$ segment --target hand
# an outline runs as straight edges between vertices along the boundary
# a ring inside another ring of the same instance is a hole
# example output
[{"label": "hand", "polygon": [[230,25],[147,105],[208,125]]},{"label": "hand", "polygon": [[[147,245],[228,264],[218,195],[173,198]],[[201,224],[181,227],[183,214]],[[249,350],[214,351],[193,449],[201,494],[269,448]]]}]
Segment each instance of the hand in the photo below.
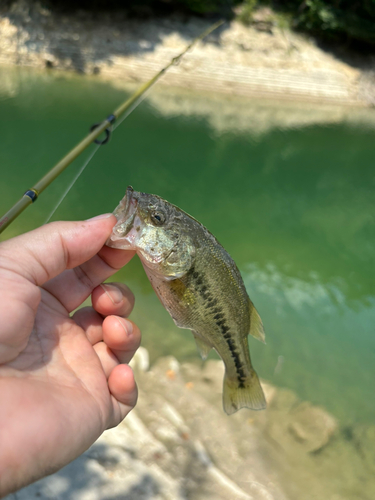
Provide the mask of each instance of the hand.
[{"label": "hand", "polygon": [[[110,214],[84,222],[55,222],[0,244],[0,497],[59,469],[84,452],[107,428],[117,425],[136,404],[137,391],[131,368],[127,364],[140,344],[140,333],[135,324],[125,318],[133,309],[134,297],[125,285],[101,285],[105,280],[133,258],[134,252],[103,247],[116,221]],[[70,315],[91,294],[93,307],[85,307]]]}]

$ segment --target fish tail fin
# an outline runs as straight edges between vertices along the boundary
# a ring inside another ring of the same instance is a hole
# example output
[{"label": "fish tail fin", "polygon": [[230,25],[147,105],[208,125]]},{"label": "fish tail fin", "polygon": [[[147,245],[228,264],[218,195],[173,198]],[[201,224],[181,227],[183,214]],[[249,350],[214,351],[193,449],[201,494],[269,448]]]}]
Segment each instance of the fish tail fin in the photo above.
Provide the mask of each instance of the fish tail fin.
[{"label": "fish tail fin", "polygon": [[254,410],[261,410],[266,408],[266,400],[256,372],[253,370],[250,376],[243,382],[238,381],[237,379],[233,380],[228,377],[226,373],[225,374],[223,388],[223,403],[224,411],[229,415],[234,413],[242,408],[248,408]]}]

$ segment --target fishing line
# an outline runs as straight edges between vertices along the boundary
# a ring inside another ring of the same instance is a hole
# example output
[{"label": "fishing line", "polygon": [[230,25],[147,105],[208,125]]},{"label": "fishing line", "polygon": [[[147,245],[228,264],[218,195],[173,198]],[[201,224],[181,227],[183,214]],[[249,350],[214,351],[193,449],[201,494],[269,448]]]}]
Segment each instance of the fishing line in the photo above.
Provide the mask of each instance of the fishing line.
[{"label": "fishing line", "polygon": [[[47,224],[68,194],[89,163],[92,159],[102,144],[95,144],[95,147],[92,152],[88,157],[75,176],[72,181],[66,189],[56,205],[50,214],[45,221],[44,224]],[[140,103],[144,100],[148,92],[152,88],[153,84],[127,111],[122,117],[119,122],[112,126],[114,132],[122,123],[132,112],[133,110],[137,108]]]},{"label": "fishing line", "polygon": [[149,91],[153,86],[156,82],[154,82],[154,84],[150,87],[147,90],[130,108],[126,111],[121,119],[113,125],[113,131],[117,129],[122,123],[131,113],[139,104],[141,104],[147,95]]},{"label": "fishing line", "polygon": [[79,170],[67,188],[50,214],[45,221],[44,224],[47,224],[50,220],[65,198],[73,186],[85,169],[98,150],[100,146],[100,144],[96,144],[93,150]]}]

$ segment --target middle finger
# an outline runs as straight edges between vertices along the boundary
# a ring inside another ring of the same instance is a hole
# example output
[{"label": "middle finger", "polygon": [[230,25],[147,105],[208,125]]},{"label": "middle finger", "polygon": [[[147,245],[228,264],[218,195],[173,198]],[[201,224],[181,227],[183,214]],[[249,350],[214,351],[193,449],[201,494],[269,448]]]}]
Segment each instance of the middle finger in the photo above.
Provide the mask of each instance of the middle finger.
[{"label": "middle finger", "polygon": [[133,294],[129,288],[123,283],[103,283],[95,288],[92,293],[92,303],[95,310],[100,314],[104,316],[115,315],[123,317],[129,316],[134,306],[135,299]]}]

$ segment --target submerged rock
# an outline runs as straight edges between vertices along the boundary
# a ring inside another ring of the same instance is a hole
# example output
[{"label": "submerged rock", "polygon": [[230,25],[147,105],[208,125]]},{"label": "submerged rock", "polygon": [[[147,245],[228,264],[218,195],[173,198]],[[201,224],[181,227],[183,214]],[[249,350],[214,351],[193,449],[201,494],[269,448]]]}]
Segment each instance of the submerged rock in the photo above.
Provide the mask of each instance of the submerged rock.
[{"label": "submerged rock", "polygon": [[324,410],[321,408],[312,406],[309,402],[304,402],[297,407],[291,414],[291,421],[289,424],[290,431],[305,450],[309,452],[314,452],[319,450],[328,443],[331,437],[337,428],[336,420]]},{"label": "submerged rock", "polygon": [[287,402],[291,400],[293,406],[289,407],[284,407],[282,411],[283,415],[281,419],[275,418],[269,419],[268,434],[280,444],[288,448],[296,446],[301,452],[315,452],[327,445],[337,428],[337,422],[329,413],[322,408],[314,406],[308,402],[301,403],[297,400],[296,396],[286,393]]}]

